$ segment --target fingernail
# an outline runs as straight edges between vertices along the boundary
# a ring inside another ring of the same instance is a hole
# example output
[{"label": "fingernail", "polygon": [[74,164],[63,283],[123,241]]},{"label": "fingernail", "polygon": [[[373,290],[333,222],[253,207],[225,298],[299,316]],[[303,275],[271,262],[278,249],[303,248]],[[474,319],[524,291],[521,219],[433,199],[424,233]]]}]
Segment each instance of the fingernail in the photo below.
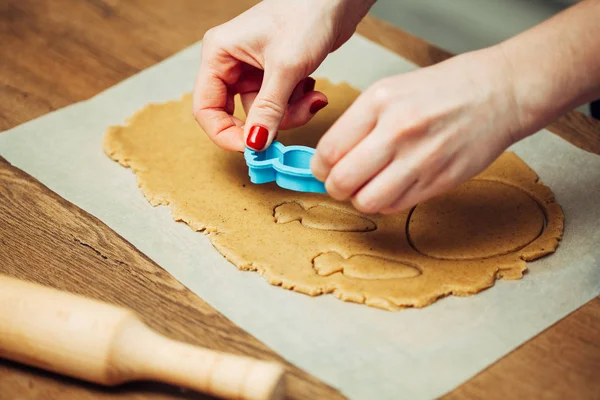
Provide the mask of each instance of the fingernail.
[{"label": "fingernail", "polygon": [[323,108],[328,105],[328,102],[321,100],[317,100],[311,105],[310,109],[310,113],[313,114],[317,113],[317,112]]},{"label": "fingernail", "polygon": [[267,142],[268,138],[268,130],[264,127],[256,125],[251,127],[250,131],[246,141],[246,145],[251,148],[255,150],[262,150],[265,146]]},{"label": "fingernail", "polygon": [[316,81],[312,78],[308,77],[305,81],[304,86],[304,92],[305,94],[314,90]]}]

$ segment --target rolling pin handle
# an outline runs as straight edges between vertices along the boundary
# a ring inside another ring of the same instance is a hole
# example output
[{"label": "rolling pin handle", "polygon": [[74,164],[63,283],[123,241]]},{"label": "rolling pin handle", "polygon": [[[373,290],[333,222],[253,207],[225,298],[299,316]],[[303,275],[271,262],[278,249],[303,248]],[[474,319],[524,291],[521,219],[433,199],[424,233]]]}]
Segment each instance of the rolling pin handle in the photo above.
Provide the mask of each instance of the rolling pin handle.
[{"label": "rolling pin handle", "polygon": [[273,363],[197,347],[169,339],[153,331],[137,318],[131,318],[121,324],[120,331],[115,337],[109,366],[119,377],[127,376],[129,380],[158,380],[175,385],[189,388],[221,398],[251,400],[278,400],[284,398],[284,371],[282,367]]},{"label": "rolling pin handle", "polygon": [[0,274],[0,357],[9,359],[88,381],[106,385],[114,385],[134,380],[151,379],[189,388],[228,399],[258,400],[277,400],[284,397],[283,368],[276,364],[240,356],[227,354],[175,341],[158,334],[147,326],[130,310],[54,289],[8,277]]}]

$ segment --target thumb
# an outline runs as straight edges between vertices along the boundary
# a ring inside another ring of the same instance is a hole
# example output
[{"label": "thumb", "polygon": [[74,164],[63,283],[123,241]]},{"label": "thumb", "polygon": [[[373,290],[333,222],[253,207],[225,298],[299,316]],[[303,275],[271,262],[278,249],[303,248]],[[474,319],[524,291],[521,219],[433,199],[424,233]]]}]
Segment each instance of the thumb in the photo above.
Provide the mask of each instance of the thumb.
[{"label": "thumb", "polygon": [[266,149],[270,144],[277,133],[281,122],[285,114],[291,95],[301,78],[298,74],[289,69],[281,68],[267,70],[266,68],[262,85],[250,109],[246,120],[244,132],[246,146],[258,151]]}]

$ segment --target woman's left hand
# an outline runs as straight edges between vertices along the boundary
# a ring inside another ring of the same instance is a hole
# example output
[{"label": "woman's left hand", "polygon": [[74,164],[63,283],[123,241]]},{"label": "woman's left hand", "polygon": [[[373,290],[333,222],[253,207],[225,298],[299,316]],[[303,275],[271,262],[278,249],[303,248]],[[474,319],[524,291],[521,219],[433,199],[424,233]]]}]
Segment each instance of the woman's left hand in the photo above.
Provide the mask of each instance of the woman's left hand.
[{"label": "woman's left hand", "polygon": [[490,164],[510,145],[524,136],[527,128],[522,125],[509,64],[501,49],[493,47],[487,49],[458,56],[434,66],[381,80],[365,91],[325,134],[318,145],[311,165],[314,175],[325,183],[328,193],[337,200],[351,199],[357,210],[366,213],[396,213],[457,186],[483,170]]}]

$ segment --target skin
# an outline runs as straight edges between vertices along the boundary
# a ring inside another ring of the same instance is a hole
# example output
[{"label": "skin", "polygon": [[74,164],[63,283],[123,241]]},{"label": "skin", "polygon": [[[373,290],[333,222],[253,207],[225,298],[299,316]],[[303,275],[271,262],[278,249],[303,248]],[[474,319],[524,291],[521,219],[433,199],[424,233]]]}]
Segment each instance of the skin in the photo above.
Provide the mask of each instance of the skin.
[{"label": "skin", "polygon": [[[318,145],[311,166],[314,176],[323,181],[329,194],[337,200],[350,200],[359,211],[366,213],[396,213],[457,186],[485,169],[510,145],[537,131],[568,110],[600,97],[600,0],[586,0],[527,31],[495,46],[461,55],[427,68],[383,79],[367,89],[324,135]],[[327,56],[349,38],[373,2],[362,0],[306,0],[300,1],[266,0],[237,18],[208,32],[204,41],[202,61],[194,92],[194,116],[215,144],[229,150],[243,151],[251,126],[266,127],[269,133],[266,149],[278,131],[304,124],[313,116],[309,109],[317,101],[326,101],[325,94],[311,90],[309,76]],[[245,123],[233,117],[233,96],[240,92],[248,117]]]},{"label": "skin", "polygon": [[[328,102],[323,93],[311,90],[304,94],[306,79],[322,62],[328,54],[336,49],[350,38],[357,25],[367,12],[372,2],[363,0],[307,0],[288,2],[284,0],[265,0],[229,22],[208,31],[204,36],[201,64],[194,88],[193,113],[200,126],[217,145],[227,150],[243,151],[250,127],[257,125],[268,128],[269,138],[266,147],[270,144],[279,129],[288,129],[305,124],[313,117],[309,107],[317,101]],[[233,100],[234,94],[240,94],[247,116],[246,123],[232,116],[234,104]]]}]

